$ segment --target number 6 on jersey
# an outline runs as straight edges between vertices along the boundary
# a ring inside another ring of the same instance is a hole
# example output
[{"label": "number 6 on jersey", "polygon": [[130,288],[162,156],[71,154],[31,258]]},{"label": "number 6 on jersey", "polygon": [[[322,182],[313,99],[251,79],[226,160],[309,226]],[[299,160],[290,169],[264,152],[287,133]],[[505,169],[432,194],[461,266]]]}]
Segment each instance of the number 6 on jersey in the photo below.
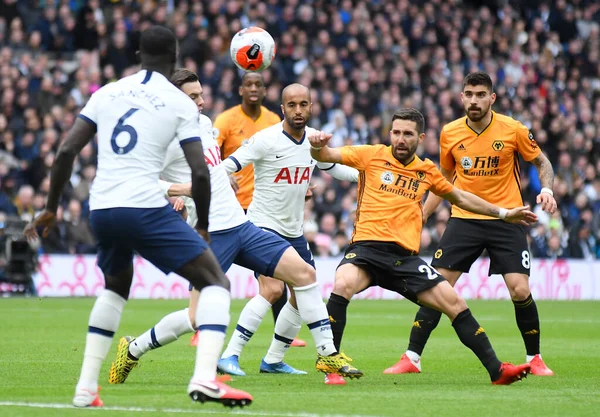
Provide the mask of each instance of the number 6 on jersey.
[{"label": "number 6 on jersey", "polygon": [[[132,116],[136,112],[140,109],[136,108],[130,108],[118,121],[118,122],[114,128],[111,137],[111,145],[114,152],[118,154],[125,154],[131,151],[136,145],[138,136],[137,132],[133,126],[124,124],[125,120]],[[119,146],[117,143],[117,138],[121,133],[125,133],[129,134],[129,139],[125,146]]]}]

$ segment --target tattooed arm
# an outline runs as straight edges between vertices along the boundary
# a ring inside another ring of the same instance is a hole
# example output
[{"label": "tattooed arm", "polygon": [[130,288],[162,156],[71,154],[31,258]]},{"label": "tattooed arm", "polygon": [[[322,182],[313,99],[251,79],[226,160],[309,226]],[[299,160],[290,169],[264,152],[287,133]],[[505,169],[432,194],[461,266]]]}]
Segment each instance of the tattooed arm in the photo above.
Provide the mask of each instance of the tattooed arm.
[{"label": "tattooed arm", "polygon": [[557,209],[557,204],[553,196],[553,188],[554,174],[552,165],[546,156],[542,152],[538,156],[531,161],[537,168],[542,189],[536,200],[537,204],[541,204],[543,210],[552,214]]}]

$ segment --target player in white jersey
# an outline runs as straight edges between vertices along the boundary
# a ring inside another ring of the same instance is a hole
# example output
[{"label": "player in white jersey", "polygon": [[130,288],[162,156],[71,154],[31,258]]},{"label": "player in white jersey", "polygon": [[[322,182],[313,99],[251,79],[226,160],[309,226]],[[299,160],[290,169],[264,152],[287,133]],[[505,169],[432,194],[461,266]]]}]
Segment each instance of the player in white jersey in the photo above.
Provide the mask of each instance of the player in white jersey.
[{"label": "player in white jersey", "polygon": [[[351,376],[359,371],[349,365],[344,358],[329,346],[330,328],[328,317],[316,285],[314,269],[307,265],[288,242],[275,234],[262,230],[249,221],[237,199],[222,164],[219,147],[212,133],[212,125],[207,117],[201,115],[198,123],[202,126],[204,154],[207,164],[210,168],[212,201],[209,217],[211,240],[210,245],[225,272],[234,262],[262,274],[278,277],[296,289],[299,294],[300,315],[313,327],[313,335],[319,354],[319,364],[342,374]],[[123,383],[141,356],[150,350],[172,342],[185,333],[192,332],[196,327],[194,320],[196,307],[191,296],[189,308],[172,313],[166,316],[155,326],[136,339],[126,336],[121,339],[117,353],[117,357],[110,370],[109,383]],[[191,173],[184,156],[179,147],[169,146],[162,174],[163,178],[162,189],[172,196],[186,194],[184,183],[189,181]],[[203,104],[202,88],[196,75],[185,69],[176,69],[171,81],[195,101],[201,112]],[[274,373],[299,373],[281,360],[269,363],[263,361],[260,368],[261,372]],[[188,201],[187,212],[192,213],[196,210],[192,202]],[[192,288],[192,295],[197,291]]]},{"label": "player in white jersey", "polygon": [[[251,222],[282,237],[290,242],[304,260],[314,269],[314,260],[303,232],[305,198],[315,166],[325,170],[338,179],[357,182],[358,171],[349,167],[327,163],[318,163],[310,156],[310,144],[306,136],[316,131],[306,126],[311,114],[310,90],[299,84],[293,84],[283,89],[281,106],[285,121],[257,133],[222,163],[230,174],[253,162],[255,175],[253,199],[248,208],[247,215]],[[249,301],[242,312],[233,335],[218,364],[220,372],[241,376],[245,375],[239,364],[239,357],[243,348],[257,329],[274,300],[278,299],[285,288],[282,283],[262,275],[259,279],[259,294]],[[293,289],[292,296],[281,312],[275,325],[275,334],[265,360],[270,361],[282,360],[285,352],[301,327],[301,321],[296,308]]]},{"label": "player in white jersey", "polygon": [[76,407],[103,406],[98,394],[99,371],[110,347],[128,297],[133,275],[133,256],[135,251],[166,273],[175,271],[200,291],[195,319],[201,333],[193,376],[188,386],[188,392],[194,401],[213,401],[232,406],[249,404],[253,399],[250,395],[216,381],[216,366],[230,319],[229,312],[230,303],[229,284],[207,243],[170,207],[157,185],[167,147],[175,140],[181,147],[191,168],[192,192],[198,213],[197,231],[208,239],[208,213],[210,201],[209,171],[204,159],[196,108],[193,102],[169,81],[177,56],[176,36],[167,28],[155,26],[142,33],[140,41],[141,72],[102,87],[90,98],[58,152],[52,169],[50,190],[46,209],[24,230],[27,238],[37,238],[37,228],[43,228],[45,235],[54,224],[61,193],[70,176],[76,154],[98,133],[98,171],[91,190],[91,227],[98,243],[98,265],[104,273],[106,289],[98,296],[90,315],[83,363],[73,402]]}]

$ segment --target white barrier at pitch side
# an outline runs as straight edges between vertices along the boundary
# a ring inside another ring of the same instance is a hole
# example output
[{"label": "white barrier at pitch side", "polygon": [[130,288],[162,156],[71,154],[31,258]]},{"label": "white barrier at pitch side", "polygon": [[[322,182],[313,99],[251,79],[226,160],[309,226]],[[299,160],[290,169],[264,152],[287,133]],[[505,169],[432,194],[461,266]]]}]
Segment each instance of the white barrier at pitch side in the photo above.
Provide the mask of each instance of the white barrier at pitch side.
[{"label": "white barrier at pitch side", "polygon": [[[560,260],[540,260],[534,259],[531,263],[531,273],[530,284],[535,299],[586,300],[600,300],[600,261]],[[96,296],[104,286],[103,276],[96,264],[96,256],[44,255],[40,257],[40,268],[34,279],[39,297]],[[174,274],[166,276],[147,261],[138,257],[135,261],[134,274],[130,298],[164,298],[175,299],[188,297],[188,282]],[[509,295],[501,276],[495,275],[488,278],[489,259],[482,258],[476,261],[469,274],[464,274],[456,285],[458,291],[465,299],[508,299]],[[227,273],[231,283],[232,298],[236,299],[254,297],[258,287],[252,272],[234,264]],[[333,287],[334,273],[340,259],[326,258],[317,258],[316,262],[318,279],[324,299],[328,297]],[[403,299],[399,295],[373,286],[354,298],[361,299]],[[0,284],[0,289],[8,289],[8,284]]]}]

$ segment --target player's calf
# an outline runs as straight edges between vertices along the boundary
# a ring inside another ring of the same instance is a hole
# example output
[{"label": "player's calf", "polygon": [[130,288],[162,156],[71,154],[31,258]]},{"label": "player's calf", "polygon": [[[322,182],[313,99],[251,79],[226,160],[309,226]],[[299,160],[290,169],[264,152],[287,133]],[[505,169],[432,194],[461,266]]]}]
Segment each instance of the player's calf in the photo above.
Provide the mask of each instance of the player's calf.
[{"label": "player's calf", "polygon": [[285,284],[281,280],[268,277],[260,275],[258,278],[259,286],[259,294],[269,303],[271,307],[281,298],[285,290]]},{"label": "player's calf", "polygon": [[332,293],[334,293],[350,301],[352,297],[359,292],[367,288],[371,285],[370,279],[365,271],[352,264],[341,264],[336,272],[334,285]]}]

